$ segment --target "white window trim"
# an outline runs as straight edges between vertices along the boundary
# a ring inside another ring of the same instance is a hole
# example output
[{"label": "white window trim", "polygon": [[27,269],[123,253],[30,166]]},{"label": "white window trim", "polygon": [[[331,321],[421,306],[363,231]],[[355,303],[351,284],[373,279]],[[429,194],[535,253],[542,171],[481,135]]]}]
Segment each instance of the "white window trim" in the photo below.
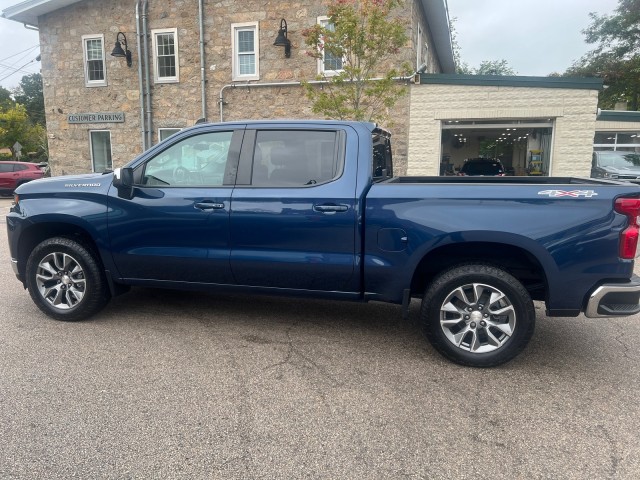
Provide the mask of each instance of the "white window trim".
[{"label": "white window trim", "polygon": [[179,132],[179,131],[183,130],[183,128],[177,127],[160,127],[162,128],[158,128],[158,143],[160,143],[161,139],[161,132],[167,130],[175,130],[175,131],[172,135]]},{"label": "white window trim", "polygon": [[[97,132],[109,132],[109,137],[110,151],[113,155],[113,150],[112,151],[113,146],[111,136],[111,131],[103,129],[96,129],[94,130],[89,130],[89,140],[90,148],[91,164],[92,172],[97,173],[103,173],[101,172],[96,172],[95,168],[95,164],[93,152],[94,152],[93,145],[93,138],[92,133]],[[113,156],[112,154],[111,161],[111,168],[113,168]]]},{"label": "white window trim", "polygon": [[[259,80],[260,76],[259,57],[260,57],[259,22],[255,22],[235,23],[231,24],[232,52],[232,81],[255,80]],[[250,28],[255,29],[254,43],[255,65],[255,74],[247,75],[243,75],[239,74],[239,68],[237,44],[237,31]]]},{"label": "white window trim", "polygon": [[[107,80],[107,68],[105,55],[105,51],[104,34],[96,34],[94,35],[84,35],[81,37],[83,50],[83,64],[85,83],[85,87],[100,87],[108,85]],[[87,40],[93,40],[95,39],[100,39],[102,44],[102,60],[103,64],[104,80],[89,80],[88,69],[87,46]]]},{"label": "white window trim", "polygon": [[[153,55],[154,77],[154,83],[179,83],[179,47],[178,32],[177,28],[169,28],[165,29],[152,29],[151,32]],[[175,54],[175,64],[176,74],[172,77],[159,77],[159,67],[157,55],[157,42],[156,37],[160,34],[169,34],[167,33],[173,34],[174,38]]]},{"label": "white window trim", "polygon": [[[344,71],[343,69],[337,70],[325,70],[324,66],[324,62],[325,58],[324,51],[321,51],[322,55],[318,58],[317,63],[317,70],[319,75],[323,75],[327,77],[338,75]],[[323,23],[329,23],[329,16],[318,16],[317,19],[317,24],[324,27]],[[343,66],[346,60],[343,57]],[[322,39],[320,43],[323,43]]]}]

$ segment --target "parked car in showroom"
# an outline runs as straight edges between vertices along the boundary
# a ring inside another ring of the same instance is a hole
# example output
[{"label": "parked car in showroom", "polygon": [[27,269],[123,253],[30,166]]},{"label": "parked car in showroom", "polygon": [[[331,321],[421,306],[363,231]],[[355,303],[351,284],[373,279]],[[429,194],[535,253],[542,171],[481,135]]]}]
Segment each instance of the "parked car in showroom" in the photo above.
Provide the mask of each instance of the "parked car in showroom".
[{"label": "parked car in showroom", "polygon": [[505,169],[499,160],[491,158],[473,158],[465,160],[465,161],[458,173],[459,176],[505,176]]},{"label": "parked car in showroom", "polygon": [[0,161],[0,194],[5,195],[11,195],[16,188],[21,185],[32,180],[43,178],[45,173],[36,163],[15,161]]},{"label": "parked car in showroom", "polygon": [[593,154],[591,174],[591,178],[597,178],[627,181],[634,183],[640,183],[640,153],[625,151],[595,151]]}]

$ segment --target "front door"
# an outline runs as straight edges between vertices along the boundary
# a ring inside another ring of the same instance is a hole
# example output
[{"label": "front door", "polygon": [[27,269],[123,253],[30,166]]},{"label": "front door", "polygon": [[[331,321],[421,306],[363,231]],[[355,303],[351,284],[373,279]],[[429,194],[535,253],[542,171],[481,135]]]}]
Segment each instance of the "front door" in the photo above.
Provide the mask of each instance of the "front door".
[{"label": "front door", "polygon": [[110,190],[109,229],[114,260],[121,277],[130,280],[227,284],[233,283],[230,267],[229,224],[230,202],[243,130],[219,130],[212,129],[191,133],[184,137],[178,136],[163,149],[133,167],[135,186],[132,200],[120,198],[115,187]]}]

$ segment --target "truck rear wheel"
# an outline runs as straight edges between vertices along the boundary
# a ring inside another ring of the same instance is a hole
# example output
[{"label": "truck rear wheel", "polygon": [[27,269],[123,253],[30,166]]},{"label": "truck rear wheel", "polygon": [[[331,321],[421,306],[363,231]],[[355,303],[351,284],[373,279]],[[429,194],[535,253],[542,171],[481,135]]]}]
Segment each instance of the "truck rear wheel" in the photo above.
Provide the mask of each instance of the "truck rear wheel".
[{"label": "truck rear wheel", "polygon": [[26,283],[31,297],[38,307],[47,315],[57,320],[74,321],[86,319],[101,310],[109,301],[110,295],[104,273],[98,261],[90,249],[72,239],[61,237],[55,237],[42,242],[35,247],[27,260],[26,269]]},{"label": "truck rear wheel", "polygon": [[502,269],[488,264],[471,263],[458,266],[439,274],[428,287],[424,296],[421,309],[421,320],[423,332],[437,351],[447,358],[462,365],[476,367],[491,367],[505,363],[517,356],[527,345],[534,331],[535,323],[535,310],[529,293],[517,279]]}]

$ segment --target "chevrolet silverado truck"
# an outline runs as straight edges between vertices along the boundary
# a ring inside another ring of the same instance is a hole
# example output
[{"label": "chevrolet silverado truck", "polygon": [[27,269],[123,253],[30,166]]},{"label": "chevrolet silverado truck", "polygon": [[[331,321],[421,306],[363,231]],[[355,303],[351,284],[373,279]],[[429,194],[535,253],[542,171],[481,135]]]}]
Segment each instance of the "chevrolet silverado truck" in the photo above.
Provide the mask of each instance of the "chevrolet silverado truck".
[{"label": "chevrolet silverado truck", "polygon": [[640,279],[633,275],[639,232],[640,188],[635,185],[594,179],[518,177],[394,177],[389,133],[369,123],[328,121],[255,121],[199,125],[180,131],[113,172],[57,177],[34,181],[19,187],[6,221],[13,269],[39,309],[56,320],[83,320],[99,312],[113,296],[138,286],[218,292],[237,291],[363,301],[380,301],[402,305],[405,313],[412,298],[422,298],[420,321],[424,334],[440,353],[457,364],[480,367],[496,366],[513,358],[525,348],[535,330],[534,300],[545,302],[548,316],[618,317],[640,313]]}]

